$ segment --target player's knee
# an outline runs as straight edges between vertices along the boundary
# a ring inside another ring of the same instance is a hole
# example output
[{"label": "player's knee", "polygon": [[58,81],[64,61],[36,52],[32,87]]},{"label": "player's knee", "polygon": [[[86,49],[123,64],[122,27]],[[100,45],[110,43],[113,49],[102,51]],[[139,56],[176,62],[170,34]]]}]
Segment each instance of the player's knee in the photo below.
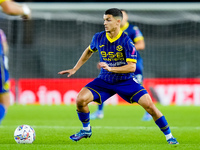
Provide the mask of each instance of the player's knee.
[{"label": "player's knee", "polygon": [[150,115],[154,115],[155,109],[154,111],[154,106],[151,104],[150,104],[146,106],[145,109]]},{"label": "player's knee", "polygon": [[76,101],[76,105],[82,107],[87,105],[87,99],[88,99],[85,95],[79,94],[78,95]]},{"label": "player's knee", "polygon": [[0,103],[4,105],[7,110],[10,105],[10,96],[9,92],[7,92],[2,94],[1,93],[0,99]]},{"label": "player's knee", "polygon": [[152,102],[152,104],[148,105],[145,110],[154,118],[157,119],[161,117],[162,115],[162,114],[156,107]]},{"label": "player's knee", "polygon": [[142,98],[140,102],[140,103],[145,110],[151,115],[154,115],[156,112],[156,108],[149,95],[147,94],[145,94]]},{"label": "player's knee", "polygon": [[81,97],[77,97],[76,101],[76,105],[79,106],[83,106],[84,103],[84,99]]}]

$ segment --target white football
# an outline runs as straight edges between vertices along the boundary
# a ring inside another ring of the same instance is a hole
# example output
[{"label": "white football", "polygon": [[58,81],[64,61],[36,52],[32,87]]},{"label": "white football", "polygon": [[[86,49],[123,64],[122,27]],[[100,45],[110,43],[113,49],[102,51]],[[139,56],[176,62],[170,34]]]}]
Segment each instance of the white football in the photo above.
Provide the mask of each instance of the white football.
[{"label": "white football", "polygon": [[15,141],[19,144],[25,144],[29,143],[30,144],[34,142],[36,137],[36,134],[34,130],[31,126],[27,125],[21,125],[17,127],[14,133],[14,137]]}]

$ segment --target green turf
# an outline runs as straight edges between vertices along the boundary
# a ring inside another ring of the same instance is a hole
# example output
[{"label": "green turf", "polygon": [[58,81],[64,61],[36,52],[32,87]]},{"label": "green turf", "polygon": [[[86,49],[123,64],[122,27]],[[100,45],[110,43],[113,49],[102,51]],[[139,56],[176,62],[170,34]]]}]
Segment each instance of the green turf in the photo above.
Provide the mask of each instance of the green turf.
[{"label": "green turf", "polygon": [[[0,126],[0,150],[59,150],[63,149],[68,150],[170,150],[196,150],[200,149],[200,116],[199,118],[200,111],[200,107],[190,106],[166,106],[156,105],[166,117],[171,128],[173,135],[176,137],[180,144],[177,146],[168,145],[163,134],[154,123],[154,121],[146,122],[141,121],[144,111],[139,105],[113,106],[105,106],[105,117],[101,120],[92,120],[91,122],[93,133],[90,139],[83,139],[78,142],[74,142],[69,139],[69,136],[80,130],[81,124],[78,119],[75,105],[67,106],[44,106],[30,105],[26,106],[18,105],[14,105],[9,108],[7,115]],[[36,141],[32,144],[17,144],[14,140],[13,134],[16,127],[23,124],[27,124],[32,126],[36,132]],[[90,105],[91,112],[97,109],[95,105]]]}]

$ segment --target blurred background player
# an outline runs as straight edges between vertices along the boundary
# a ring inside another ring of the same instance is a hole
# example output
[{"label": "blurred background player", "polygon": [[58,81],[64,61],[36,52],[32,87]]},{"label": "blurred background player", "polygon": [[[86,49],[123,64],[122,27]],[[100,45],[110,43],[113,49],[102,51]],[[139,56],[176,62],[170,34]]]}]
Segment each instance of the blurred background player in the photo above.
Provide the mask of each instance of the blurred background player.
[{"label": "blurred background player", "polygon": [[[8,51],[8,46],[5,34],[4,34],[3,30],[0,29],[0,68],[1,66],[0,73],[1,80],[0,83],[0,124],[4,117],[7,110],[10,104],[10,100],[9,89],[10,89],[9,82],[8,63],[5,55]],[[16,16],[20,16],[24,19],[30,19],[31,15],[31,11],[29,7],[25,4],[23,4],[21,5],[11,0],[0,0],[0,6],[2,7],[2,11],[6,14]]]},{"label": "blurred background player", "polygon": [[[137,58],[136,71],[134,72],[135,76],[140,84],[144,83],[143,82],[143,61],[139,53],[139,50],[144,50],[145,48],[145,43],[144,38],[142,33],[137,26],[129,24],[128,20],[128,16],[127,11],[122,9],[121,12],[122,10],[123,15],[123,19],[121,23],[121,30],[125,32],[132,40],[134,43],[135,47],[137,51]],[[95,112],[90,115],[90,119],[102,119],[104,116],[103,107],[104,109],[104,105],[103,103],[99,105],[98,104],[98,108],[96,112]],[[152,120],[152,116],[147,112],[146,111],[142,119],[144,121],[148,121]]]},{"label": "blurred background player", "polygon": [[10,104],[9,86],[9,78],[8,67],[8,63],[5,55],[8,51],[8,46],[5,34],[4,34],[3,30],[0,29],[0,66],[1,64],[0,75],[1,79],[0,84],[0,125],[2,120],[3,119],[6,112]]},{"label": "blurred background player", "polygon": [[2,8],[2,10],[5,14],[17,16],[20,16],[24,19],[30,19],[31,15],[31,11],[29,7],[25,4],[23,4],[21,5],[11,0],[0,0],[0,5]]}]

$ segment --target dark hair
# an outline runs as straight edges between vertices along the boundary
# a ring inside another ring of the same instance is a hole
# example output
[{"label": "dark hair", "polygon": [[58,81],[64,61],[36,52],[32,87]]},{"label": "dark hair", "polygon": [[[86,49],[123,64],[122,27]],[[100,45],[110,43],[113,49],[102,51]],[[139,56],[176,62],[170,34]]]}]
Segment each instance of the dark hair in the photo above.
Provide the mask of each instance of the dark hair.
[{"label": "dark hair", "polygon": [[109,15],[108,14],[113,16],[114,17],[119,17],[123,18],[123,15],[120,9],[114,8],[110,8],[112,9],[109,9],[105,11],[105,15]]}]

